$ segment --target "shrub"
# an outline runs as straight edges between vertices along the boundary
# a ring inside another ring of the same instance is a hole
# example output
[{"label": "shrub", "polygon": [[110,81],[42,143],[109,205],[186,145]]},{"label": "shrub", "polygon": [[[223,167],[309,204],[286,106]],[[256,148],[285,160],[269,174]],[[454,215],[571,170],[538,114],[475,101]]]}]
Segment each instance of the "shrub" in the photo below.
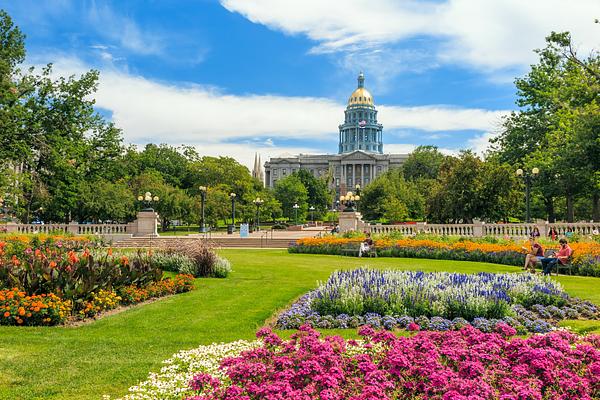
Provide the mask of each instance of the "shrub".
[{"label": "shrub", "polygon": [[164,271],[187,273],[193,273],[195,270],[195,264],[193,259],[186,255],[175,251],[158,251],[152,255],[151,262],[157,267]]},{"label": "shrub", "polygon": [[181,243],[173,250],[177,252],[193,261],[193,265],[186,265],[185,268],[190,268],[190,270],[180,269],[179,272],[190,274],[196,277],[204,277],[213,276],[214,272],[214,268],[217,261],[217,256],[211,246],[201,241],[188,241],[185,243]]},{"label": "shrub", "polygon": [[226,278],[231,271],[232,269],[230,261],[228,259],[218,256],[213,271],[213,276],[217,278]]}]

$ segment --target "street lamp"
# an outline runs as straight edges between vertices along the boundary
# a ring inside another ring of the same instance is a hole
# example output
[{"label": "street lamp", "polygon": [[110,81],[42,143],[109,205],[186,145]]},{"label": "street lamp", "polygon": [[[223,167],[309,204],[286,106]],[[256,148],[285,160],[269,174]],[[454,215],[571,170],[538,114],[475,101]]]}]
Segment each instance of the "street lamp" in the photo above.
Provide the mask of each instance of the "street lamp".
[{"label": "street lamp", "polygon": [[151,192],[145,192],[145,194],[143,195],[139,195],[137,199],[137,200],[141,202],[145,207],[142,211],[154,211],[152,207],[151,206],[153,202],[155,203],[159,201],[159,197],[157,196],[152,196]]},{"label": "street lamp", "polygon": [[532,180],[539,175],[540,170],[536,167],[533,167],[530,173],[520,168],[516,170],[516,175],[523,178],[525,182],[526,188],[526,223],[530,223],[530,192],[531,188]]},{"label": "street lamp", "polygon": [[237,195],[233,192],[229,194],[231,201],[231,217],[232,223],[228,228],[228,234],[232,234],[235,228],[235,200]]},{"label": "street lamp", "polygon": [[360,195],[358,194],[359,193],[355,194],[354,193],[350,191],[344,196],[344,195],[340,196],[340,201],[345,207],[344,212],[351,212],[355,211],[355,207],[360,199]]},{"label": "street lamp", "polygon": [[199,188],[201,199],[201,218],[199,230],[201,233],[205,233],[207,230],[205,224],[205,204],[207,191],[207,187],[205,186],[199,186]]},{"label": "street lamp", "polygon": [[296,202],[293,206],[293,208],[295,212],[295,224],[298,225],[298,220],[297,216],[298,210],[300,207]]},{"label": "street lamp", "polygon": [[315,207],[311,205],[309,208],[309,209],[311,213],[311,220],[314,224],[314,215]]},{"label": "street lamp", "polygon": [[260,207],[264,202],[264,200],[258,197],[252,201],[255,204],[256,208],[256,220],[255,218],[256,224],[256,230],[259,231],[260,231],[260,227],[259,216],[260,216],[259,211]]},{"label": "street lamp", "polygon": [[357,197],[355,201],[356,203],[356,210],[358,213],[359,209],[359,202],[360,198],[361,186],[360,184],[356,184],[355,187],[355,196]]}]

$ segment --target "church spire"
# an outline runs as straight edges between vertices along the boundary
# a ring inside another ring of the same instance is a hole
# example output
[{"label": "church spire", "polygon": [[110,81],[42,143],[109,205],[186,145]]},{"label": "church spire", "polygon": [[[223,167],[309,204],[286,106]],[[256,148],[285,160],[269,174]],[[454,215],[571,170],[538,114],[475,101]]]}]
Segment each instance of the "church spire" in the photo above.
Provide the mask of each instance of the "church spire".
[{"label": "church spire", "polygon": [[264,177],[262,168],[260,155],[256,152],[255,155],[254,164],[252,172],[252,177],[258,180],[262,183],[264,184]]}]

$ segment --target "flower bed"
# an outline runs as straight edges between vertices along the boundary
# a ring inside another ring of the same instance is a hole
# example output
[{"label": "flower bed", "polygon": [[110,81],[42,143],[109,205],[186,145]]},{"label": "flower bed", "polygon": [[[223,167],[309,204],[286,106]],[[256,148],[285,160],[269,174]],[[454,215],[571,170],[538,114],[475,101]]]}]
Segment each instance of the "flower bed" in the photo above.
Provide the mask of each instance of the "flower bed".
[{"label": "flower bed", "polygon": [[[524,265],[524,254],[521,247],[529,245],[525,243],[516,243],[508,241],[502,241],[498,243],[490,243],[483,241],[468,240],[461,238],[453,240],[442,237],[433,237],[426,239],[414,238],[394,239],[387,237],[375,238],[375,245],[378,256],[391,257],[422,258],[484,262],[520,266]],[[360,237],[344,238],[331,236],[322,238],[307,238],[299,239],[296,244],[288,249],[290,253],[333,254],[342,255],[342,247],[353,243],[357,246],[364,239]],[[573,263],[573,273],[577,275],[600,277],[600,243],[592,242],[575,242],[569,244],[574,251]]]},{"label": "flower bed", "polygon": [[363,340],[345,340],[339,337],[320,338],[319,333],[305,325],[286,342],[265,328],[257,333],[260,341],[204,346],[194,350],[179,353],[169,360],[159,373],[152,373],[147,381],[131,388],[126,400],[149,399],[299,399],[446,399],[591,399],[600,397],[600,335],[579,336],[563,331],[524,338],[512,338],[516,330],[502,324],[495,333],[484,333],[471,327],[451,332],[421,332],[411,337],[398,337],[388,332],[376,332],[367,326],[358,330]]},{"label": "flower bed", "polygon": [[[0,288],[11,289],[0,291],[0,325],[53,325],[63,323],[70,318],[87,318],[117,307],[171,294],[187,291],[193,289],[193,279],[191,275],[181,274],[173,278],[163,279],[163,272],[152,260],[152,254],[139,252],[132,255],[128,253],[114,253],[109,249],[90,249],[84,245],[92,243],[87,240],[65,240],[61,237],[41,238],[25,237],[0,242]],[[38,243],[38,247],[30,247],[33,243]]]},{"label": "flower bed", "polygon": [[282,329],[295,329],[305,324],[323,328],[353,328],[365,324],[388,329],[415,327],[428,330],[455,330],[470,324],[484,331],[492,331],[499,322],[508,324],[521,332],[548,332],[559,320],[580,318],[600,319],[600,310],[594,304],[571,298],[563,292],[560,285],[546,278],[528,274],[489,274],[428,273],[408,271],[387,271],[359,269],[350,271],[335,271],[328,280],[301,298],[288,309],[279,315],[276,326]]}]

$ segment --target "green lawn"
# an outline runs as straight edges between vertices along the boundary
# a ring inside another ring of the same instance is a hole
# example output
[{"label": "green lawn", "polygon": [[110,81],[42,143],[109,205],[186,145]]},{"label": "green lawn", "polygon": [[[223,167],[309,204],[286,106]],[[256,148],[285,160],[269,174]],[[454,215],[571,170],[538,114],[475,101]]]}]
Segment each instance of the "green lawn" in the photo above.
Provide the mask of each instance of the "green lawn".
[{"label": "green lawn", "polygon": [[[387,258],[363,259],[321,255],[289,254],[284,250],[224,250],[220,252],[232,261],[234,272],[226,279],[198,279],[196,290],[123,312],[80,327],[30,328],[0,327],[0,399],[99,399],[103,393],[115,396],[124,395],[128,387],[145,378],[148,371],[160,369],[160,363],[178,350],[192,348],[202,344],[240,339],[252,339],[257,328],[277,310],[283,308],[292,300],[315,286],[317,280],[325,280],[333,270],[368,265],[373,267],[470,272],[484,271],[501,272],[516,272],[519,268],[492,264],[431,260]],[[600,303],[599,278],[560,277],[560,281],[571,294]],[[575,321],[573,326],[582,330],[600,330],[600,323]]]}]

